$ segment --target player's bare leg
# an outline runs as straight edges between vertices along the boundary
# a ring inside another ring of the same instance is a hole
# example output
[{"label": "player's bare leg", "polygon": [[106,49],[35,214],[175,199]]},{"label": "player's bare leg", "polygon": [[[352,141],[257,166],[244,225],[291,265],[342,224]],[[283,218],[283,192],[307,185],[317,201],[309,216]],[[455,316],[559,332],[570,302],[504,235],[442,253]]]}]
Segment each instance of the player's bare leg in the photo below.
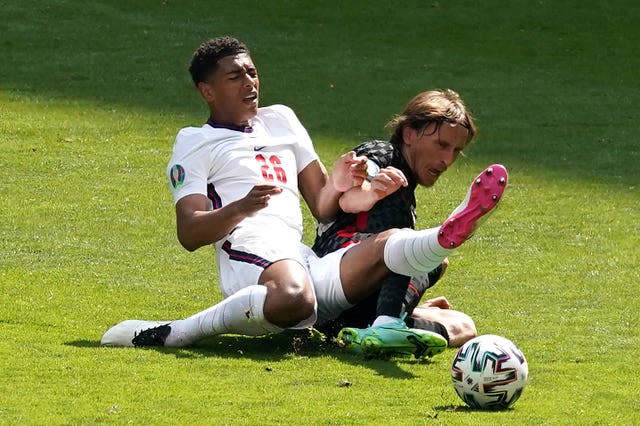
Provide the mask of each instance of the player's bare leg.
[{"label": "player's bare leg", "polygon": [[427,301],[413,310],[411,318],[406,320],[411,327],[430,330],[434,330],[439,327],[443,327],[445,331],[439,332],[447,339],[449,347],[460,347],[469,340],[477,336],[477,330],[474,322],[471,317],[464,313],[447,307],[440,307],[431,301]]}]

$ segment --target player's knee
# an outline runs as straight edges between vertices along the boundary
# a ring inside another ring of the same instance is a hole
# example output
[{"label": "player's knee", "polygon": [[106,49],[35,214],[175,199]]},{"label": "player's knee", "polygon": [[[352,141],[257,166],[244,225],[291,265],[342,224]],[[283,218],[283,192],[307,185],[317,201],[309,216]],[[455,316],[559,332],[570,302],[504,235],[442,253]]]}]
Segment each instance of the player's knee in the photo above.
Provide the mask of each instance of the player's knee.
[{"label": "player's knee", "polygon": [[315,308],[315,299],[313,291],[308,285],[294,281],[288,282],[280,282],[276,285],[268,285],[269,289],[265,303],[265,314],[271,322],[283,327],[287,327],[295,325],[313,315]]},{"label": "player's knee", "polygon": [[265,270],[261,277],[264,285],[268,288],[264,311],[267,319],[277,325],[285,328],[296,324],[309,318],[314,314],[315,306],[315,297],[311,282],[304,267],[296,261],[284,260],[275,263]]},{"label": "player's knee", "polygon": [[286,288],[286,302],[288,305],[288,309],[292,312],[296,312],[299,317],[299,320],[303,320],[312,315],[315,308],[315,299],[312,290],[307,286],[297,283],[293,283]]}]

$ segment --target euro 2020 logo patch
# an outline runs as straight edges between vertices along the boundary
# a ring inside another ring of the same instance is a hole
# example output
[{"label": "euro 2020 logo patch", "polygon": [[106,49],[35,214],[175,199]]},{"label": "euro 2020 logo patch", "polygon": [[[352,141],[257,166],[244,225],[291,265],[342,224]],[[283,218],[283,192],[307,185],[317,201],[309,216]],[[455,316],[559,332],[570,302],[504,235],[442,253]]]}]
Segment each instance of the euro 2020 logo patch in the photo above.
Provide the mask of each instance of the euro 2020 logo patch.
[{"label": "euro 2020 logo patch", "polygon": [[171,169],[170,174],[170,178],[173,189],[177,189],[184,184],[185,176],[185,171],[183,167],[179,164],[175,164]]}]

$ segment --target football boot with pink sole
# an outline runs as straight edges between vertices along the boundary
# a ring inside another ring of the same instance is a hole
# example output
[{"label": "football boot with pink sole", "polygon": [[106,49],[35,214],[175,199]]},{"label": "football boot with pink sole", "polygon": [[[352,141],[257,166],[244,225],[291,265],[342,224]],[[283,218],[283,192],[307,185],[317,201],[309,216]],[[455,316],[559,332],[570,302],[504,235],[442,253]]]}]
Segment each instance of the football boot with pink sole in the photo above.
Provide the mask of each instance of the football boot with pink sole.
[{"label": "football boot with pink sole", "polygon": [[438,241],[443,248],[450,249],[456,248],[471,237],[476,228],[495,210],[507,186],[508,176],[507,168],[499,164],[494,164],[488,167],[475,178],[470,187],[464,200],[441,226],[439,230]]}]

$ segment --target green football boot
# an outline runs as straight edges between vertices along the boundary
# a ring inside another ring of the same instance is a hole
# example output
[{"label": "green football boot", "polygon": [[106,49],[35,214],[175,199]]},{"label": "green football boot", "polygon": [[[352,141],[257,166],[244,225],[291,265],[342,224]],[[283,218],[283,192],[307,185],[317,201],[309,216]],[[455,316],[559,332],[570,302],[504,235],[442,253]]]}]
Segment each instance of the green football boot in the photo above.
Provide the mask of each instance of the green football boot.
[{"label": "green football boot", "polygon": [[363,354],[363,348],[361,345],[363,339],[365,335],[369,329],[349,328],[343,328],[339,333],[337,337],[337,342],[339,346],[343,348],[347,351],[356,354]]},{"label": "green football boot", "polygon": [[384,357],[394,354],[413,354],[415,358],[430,357],[443,352],[447,346],[447,340],[439,334],[426,330],[410,328],[402,321],[398,321],[370,327],[366,329],[348,328],[342,329],[338,336],[338,341],[341,346],[353,353],[361,353],[368,357]]}]

